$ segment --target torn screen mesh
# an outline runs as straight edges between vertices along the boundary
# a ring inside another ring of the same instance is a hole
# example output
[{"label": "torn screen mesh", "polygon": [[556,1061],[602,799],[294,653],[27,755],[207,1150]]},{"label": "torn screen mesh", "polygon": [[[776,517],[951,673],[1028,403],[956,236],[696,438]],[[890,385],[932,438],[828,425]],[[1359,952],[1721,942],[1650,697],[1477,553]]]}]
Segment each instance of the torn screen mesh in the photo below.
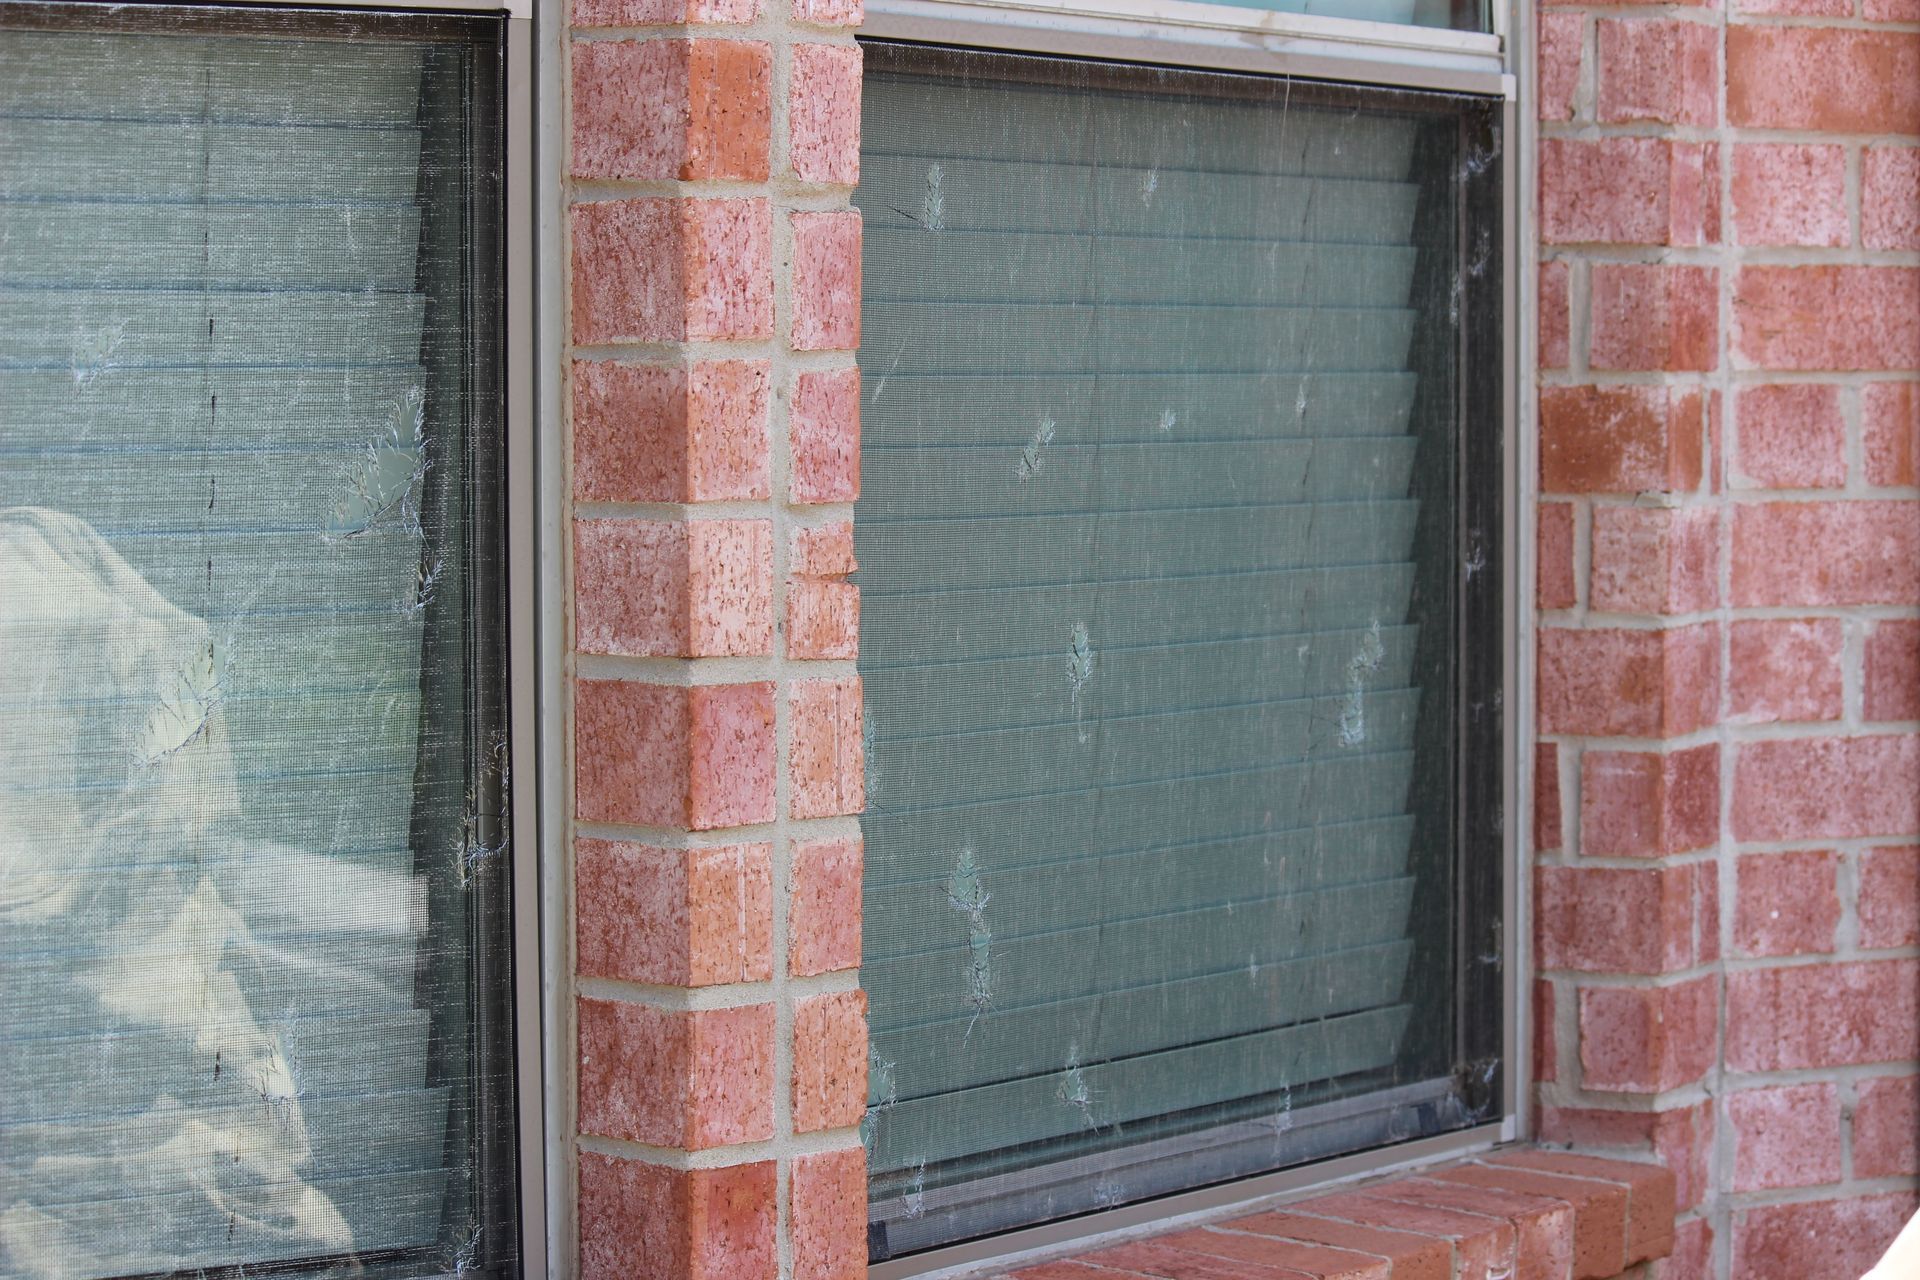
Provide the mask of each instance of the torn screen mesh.
[{"label": "torn screen mesh", "polygon": [[869,1147],[877,1257],[1467,1122],[1453,1090],[1455,596],[1461,126],[1455,116],[1269,81],[869,45],[859,205],[865,217],[862,494],[856,509],[868,766],[863,981],[872,1005]]},{"label": "torn screen mesh", "polygon": [[0,6],[0,692],[0,963],[8,977],[8,1016],[0,1032],[0,1274],[82,1278],[310,1262],[315,1270],[483,1273],[512,1257],[511,1228],[486,1225],[501,1168],[480,1159],[507,1076],[480,1030],[506,969],[498,941],[504,726],[484,664],[500,565],[486,442],[498,419],[470,368],[494,321],[471,230],[487,217],[472,175],[491,34],[442,22],[438,42],[380,33],[303,40],[298,20],[253,21],[275,35],[207,35],[192,18],[149,9],[139,32],[92,30],[69,10]]}]

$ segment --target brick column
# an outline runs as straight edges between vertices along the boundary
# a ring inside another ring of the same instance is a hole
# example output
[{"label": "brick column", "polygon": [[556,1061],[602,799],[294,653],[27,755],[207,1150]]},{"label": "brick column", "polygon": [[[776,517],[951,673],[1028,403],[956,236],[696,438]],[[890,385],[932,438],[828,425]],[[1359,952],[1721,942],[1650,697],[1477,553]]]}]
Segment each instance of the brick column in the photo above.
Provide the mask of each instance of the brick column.
[{"label": "brick column", "polygon": [[1874,24],[1920,20],[1912,0],[1733,0],[1642,15],[1614,8],[1543,7],[1539,15],[1540,237],[1539,747],[1534,841],[1540,1127],[1542,1140],[1657,1152],[1676,1174],[1683,1226],[1662,1277],[1839,1277],[1862,1272],[1915,1203],[1916,835],[1920,830],[1920,627],[1920,501],[1913,461],[1920,424],[1920,151],[1920,34]]},{"label": "brick column", "polygon": [[860,0],[574,0],[569,57],[571,671],[574,783],[570,882],[577,1061],[578,1273],[587,1280],[824,1280],[865,1274],[865,1175],[857,1128],[866,1095],[865,1005],[858,983],[862,747],[850,509],[858,488],[859,215],[847,207],[858,164],[860,53],[850,38]]}]

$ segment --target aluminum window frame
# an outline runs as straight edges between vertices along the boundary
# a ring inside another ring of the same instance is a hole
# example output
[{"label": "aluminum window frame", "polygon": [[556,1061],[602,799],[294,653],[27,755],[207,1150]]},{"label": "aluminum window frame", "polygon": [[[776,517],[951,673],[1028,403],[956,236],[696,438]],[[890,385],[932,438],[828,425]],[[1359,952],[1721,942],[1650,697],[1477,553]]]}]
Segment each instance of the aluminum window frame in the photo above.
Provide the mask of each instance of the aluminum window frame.
[{"label": "aluminum window frame", "polygon": [[1477,33],[1251,10],[1190,0],[868,0],[861,39],[1337,81],[1363,88],[1442,91],[1498,99],[1501,136],[1497,240],[1504,265],[1499,289],[1498,392],[1500,438],[1493,482],[1499,501],[1500,569],[1500,795],[1494,799],[1501,922],[1502,1075],[1497,1118],[1468,1129],[1335,1157],[869,1264],[869,1280],[965,1280],[1249,1211],[1344,1183],[1409,1172],[1515,1141],[1531,1133],[1531,1011],[1527,1001],[1530,910],[1522,885],[1521,831],[1531,830],[1532,762],[1521,743],[1532,718],[1532,593],[1521,589],[1534,575],[1534,523],[1528,498],[1536,445],[1519,430],[1534,400],[1534,310],[1519,282],[1536,278],[1538,252],[1521,227],[1532,225],[1531,158],[1538,128],[1519,99],[1520,76],[1532,72],[1531,27],[1523,4],[1493,0],[1493,32]]}]

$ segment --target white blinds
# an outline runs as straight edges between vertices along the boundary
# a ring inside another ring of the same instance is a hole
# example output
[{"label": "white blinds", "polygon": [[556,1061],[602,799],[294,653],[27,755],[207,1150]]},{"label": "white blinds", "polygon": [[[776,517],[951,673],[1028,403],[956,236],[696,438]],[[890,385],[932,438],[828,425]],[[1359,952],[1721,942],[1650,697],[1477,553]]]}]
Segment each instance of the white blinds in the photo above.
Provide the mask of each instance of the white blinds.
[{"label": "white blinds", "polygon": [[460,141],[434,162],[423,147],[423,92],[459,58],[417,42],[0,29],[0,741],[0,950],[10,1014],[0,1028],[0,1273],[52,1277],[116,1276],[419,1250],[444,1271],[471,1234],[462,997],[472,938],[438,903],[472,858],[463,642],[465,430],[458,372],[435,369],[436,351],[459,351],[459,306],[429,303],[430,288],[458,289],[457,254],[422,232],[428,198],[460,204]]}]

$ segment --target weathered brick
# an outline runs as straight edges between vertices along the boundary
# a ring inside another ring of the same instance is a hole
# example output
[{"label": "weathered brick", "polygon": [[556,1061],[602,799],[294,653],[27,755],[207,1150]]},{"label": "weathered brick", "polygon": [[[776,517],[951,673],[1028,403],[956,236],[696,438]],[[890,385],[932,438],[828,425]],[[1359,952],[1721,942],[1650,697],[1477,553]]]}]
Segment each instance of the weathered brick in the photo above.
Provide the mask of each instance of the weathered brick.
[{"label": "weathered brick", "polygon": [[1738,446],[1734,463],[1737,487],[1780,488],[1840,488],[1847,482],[1846,431],[1838,388],[1830,385],[1794,384],[1745,388],[1736,395]]},{"label": "weathered brick", "polygon": [[858,209],[827,212],[794,212],[789,215],[792,232],[792,319],[790,342],[795,350],[854,350],[860,343],[861,219]]},{"label": "weathered brick", "polygon": [[1736,606],[1815,606],[1920,603],[1920,503],[1889,501],[1777,502],[1739,506],[1735,512],[1732,534],[1732,603]]},{"label": "weathered brick", "polygon": [[1774,370],[1903,370],[1920,366],[1920,268],[1871,266],[1745,266],[1737,273],[1734,286],[1735,350],[1746,366]]},{"label": "weathered brick", "polygon": [[1906,1075],[1860,1079],[1852,1123],[1854,1175],[1861,1178],[1910,1177],[1920,1173],[1920,1084],[1920,1077]]},{"label": "weathered brick", "polygon": [[1718,605],[1720,513],[1710,508],[1653,508],[1619,505],[1596,505],[1592,510],[1590,606],[1598,610],[1659,615],[1682,614],[1712,609]]},{"label": "weathered brick", "polygon": [[715,1168],[681,1169],[583,1151],[578,1157],[579,1273],[583,1280],[773,1280],[778,1274],[776,1164],[772,1161]]},{"label": "weathered brick", "polygon": [[573,490],[578,501],[681,502],[768,497],[768,361],[700,361],[689,369],[582,360],[573,365]]},{"label": "weathered brick", "polygon": [[805,818],[859,813],[865,806],[861,684],[858,678],[795,681],[789,687],[791,719],[789,810],[792,817]]},{"label": "weathered brick", "polygon": [[1727,1096],[1727,1114],[1734,1141],[1733,1190],[1746,1191],[1836,1183],[1842,1175],[1841,1158],[1840,1108],[1837,1087],[1830,1082],[1779,1087],[1738,1090]]},{"label": "weathered brick", "polygon": [[1755,143],[1734,146],[1732,160],[1732,211],[1735,240],[1744,245],[1793,245],[1841,247],[1848,245],[1851,234],[1846,203],[1846,148],[1839,145]]},{"label": "weathered brick", "polygon": [[1669,753],[1608,751],[1589,748],[1581,755],[1581,852],[1587,856],[1662,856],[1711,846],[1718,837],[1720,798],[1719,746],[1707,744]]},{"label": "weathered brick", "polygon": [[774,1009],[768,1004],[709,1010],[665,1010],[642,1005],[584,998],[578,1001],[579,1083],[579,1123],[584,1133],[674,1148],[700,1149],[773,1137]]},{"label": "weathered brick", "polygon": [[792,1111],[795,1132],[809,1132],[857,1125],[865,1113],[868,1085],[867,999],[864,991],[856,990],[801,999],[794,1008]]},{"label": "weathered brick", "polygon": [[793,539],[787,595],[787,656],[802,659],[852,659],[858,657],[859,588],[843,579],[856,568],[852,552],[851,522],[842,522],[822,528],[796,530]]},{"label": "weathered brick", "polygon": [[1745,841],[1812,840],[1920,833],[1920,737],[1909,735],[1854,736],[1754,741],[1740,745],[1735,768],[1732,824],[1736,838]]},{"label": "weathered brick", "polygon": [[651,197],[577,204],[573,208],[573,338],[578,343],[667,342],[702,339],[767,337],[772,328],[771,206],[765,198],[683,200]]},{"label": "weathered brick", "polygon": [[1563,1178],[1582,1180],[1587,1185],[1574,1194],[1586,1196],[1586,1205],[1609,1199],[1616,1190],[1626,1193],[1625,1261],[1628,1266],[1659,1256],[1669,1247],[1673,1231],[1675,1183],[1671,1172],[1660,1165],[1646,1162],[1609,1159],[1514,1146],[1487,1158],[1488,1167],[1510,1167]]},{"label": "weathered brick", "polygon": [[862,54],[859,46],[804,43],[793,46],[789,102],[790,139],[789,161],[794,174],[800,181],[851,186],[859,181],[859,154]]},{"label": "weathered brick", "polygon": [[738,179],[763,182],[769,173],[771,47],[763,42],[711,39],[577,42],[572,51],[573,111],[573,176],[592,179]]},{"label": "weathered brick", "polygon": [[1819,27],[1730,24],[1726,29],[1728,122],[1741,127],[1857,133],[1920,133],[1920,35]]},{"label": "weathered brick", "polygon": [[1709,1221],[1704,1218],[1693,1218],[1676,1224],[1673,1247],[1669,1255],[1648,1269],[1648,1280],[1717,1280],[1713,1252],[1714,1235]]},{"label": "weathered brick", "polygon": [[1906,846],[1872,849],[1862,856],[1857,904],[1860,945],[1864,948],[1906,947],[1920,943],[1920,848]]},{"label": "weathered brick", "polygon": [[1574,117],[1584,50],[1584,14],[1542,11],[1537,18],[1536,49],[1538,119],[1545,120],[1567,120]]},{"label": "weathered brick", "polygon": [[772,647],[772,528],[769,520],[652,521],[619,519],[575,520],[574,559],[576,648],[584,653],[648,656],[709,656],[770,654]]},{"label": "weathered brick", "polygon": [[1605,370],[1709,371],[1719,366],[1719,274],[1716,268],[1683,265],[1598,263],[1591,268],[1590,365]]},{"label": "weathered brick", "polygon": [[795,1156],[791,1174],[791,1232],[793,1255],[792,1280],[864,1280],[867,1274],[867,1180],[864,1150],[857,1146],[820,1153]]},{"label": "weathered brick", "polygon": [[788,911],[789,971],[799,977],[858,967],[861,959],[863,846],[859,837],[796,841],[792,848],[791,898]]},{"label": "weathered brick", "polygon": [[1604,736],[1675,737],[1714,723],[1717,712],[1720,652],[1719,629],[1715,624],[1698,624],[1667,631],[1541,628],[1539,632],[1539,731]]},{"label": "weathered brick", "polygon": [[1659,1092],[1701,1079],[1716,1061],[1718,978],[1706,976],[1667,987],[1583,987],[1579,994],[1580,1054],[1583,1084],[1589,1089],[1606,1092]]},{"label": "weathered brick", "polygon": [[1540,450],[1541,490],[1550,493],[1690,491],[1699,488],[1702,472],[1703,399],[1698,391],[1646,386],[1542,387],[1540,394]]},{"label": "weathered brick", "polygon": [[1456,1278],[1486,1280],[1512,1270],[1516,1240],[1512,1225],[1502,1219],[1452,1210],[1406,1204],[1371,1194],[1349,1192],[1313,1198],[1290,1206],[1296,1213],[1339,1219],[1363,1225],[1411,1232],[1453,1241]]},{"label": "weathered brick", "polygon": [[1404,1202],[1505,1218],[1515,1227],[1515,1275],[1560,1277],[1570,1273],[1574,1257],[1576,1206],[1563,1199],[1501,1188],[1448,1181],[1442,1178],[1404,1177],[1382,1186],[1378,1193]]},{"label": "weathered brick", "polygon": [[774,732],[773,685],[763,682],[733,685],[663,686],[620,680],[580,680],[575,687],[576,812],[582,820],[705,829],[770,821],[773,816]]},{"label": "weathered brick", "polygon": [[1909,1191],[1885,1195],[1857,1196],[1803,1203],[1758,1206],[1732,1213],[1732,1274],[1744,1280],[1854,1280],[1874,1265],[1913,1212],[1920,1199]]},{"label": "weathered brick", "polygon": [[772,975],[771,847],[762,843],[671,850],[627,842],[579,838],[574,857],[576,965],[580,975],[646,983],[689,986],[765,980]]},{"label": "weathered brick", "polygon": [[1903,1060],[1914,1057],[1914,1028],[1920,1012],[1920,961],[1903,959],[1745,970],[1728,975],[1726,1064],[1735,1071],[1772,1071]]},{"label": "weathered brick", "polygon": [[1740,620],[1731,624],[1729,656],[1729,703],[1734,719],[1743,723],[1838,720],[1843,712],[1842,663],[1845,629],[1839,619],[1816,619]]},{"label": "weathered brick", "polygon": [[1557,742],[1536,742],[1533,746],[1533,846],[1536,852],[1544,853],[1559,848],[1565,839],[1561,832],[1563,821],[1560,808],[1560,748]]},{"label": "weathered brick", "polygon": [[860,481],[860,370],[851,368],[799,374],[795,381],[790,414],[791,465],[790,498],[795,503],[851,502],[858,498]]},{"label": "weathered brick", "polygon": [[1581,867],[1540,867],[1535,872],[1536,952],[1541,969],[1656,974],[1687,968],[1694,963],[1695,874],[1692,867],[1641,869]]},{"label": "weathered brick", "polygon": [[1266,1235],[1241,1233],[1198,1227],[1152,1238],[1155,1248],[1178,1251],[1205,1260],[1222,1259],[1252,1264],[1263,1269],[1284,1268],[1287,1274],[1338,1277],[1342,1280],[1387,1280],[1390,1265],[1376,1257],[1322,1245],[1290,1241]]},{"label": "weathered brick", "polygon": [[696,24],[747,24],[760,15],[760,0],[575,0],[571,14],[573,25],[580,28]]},{"label": "weathered brick", "polygon": [[1614,243],[1689,246],[1705,244],[1717,239],[1717,150],[1711,146],[1652,138],[1612,138],[1592,140],[1549,138],[1540,143],[1540,232],[1543,243]]},{"label": "weathered brick", "polygon": [[[1863,150],[1862,169],[1861,242],[1867,249],[1906,250],[1920,248],[1920,147],[1868,147]],[[1920,4],[1913,20],[1920,20]]]},{"label": "weathered brick", "polygon": [[1231,1230],[1270,1235],[1307,1243],[1315,1243],[1382,1258],[1390,1262],[1392,1280],[1452,1280],[1451,1248],[1447,1240],[1405,1231],[1362,1225],[1284,1210],[1231,1220],[1221,1225]]},{"label": "weathered brick", "polygon": [[1535,979],[1532,985],[1532,1043],[1534,1077],[1537,1082],[1550,1083],[1558,1079],[1557,993],[1554,982],[1543,979]]},{"label": "weathered brick", "polygon": [[1598,73],[1597,116],[1604,123],[1649,121],[1706,127],[1717,124],[1720,77],[1718,26],[1682,20],[1602,20],[1597,23]]},{"label": "weathered brick", "polygon": [[1538,1111],[1537,1139],[1544,1144],[1570,1144],[1584,1150],[1615,1148],[1656,1155],[1660,1164],[1674,1175],[1674,1199],[1681,1212],[1695,1207],[1712,1190],[1711,1162],[1715,1130],[1713,1101],[1662,1111],[1615,1110],[1545,1106]]},{"label": "weathered brick", "polygon": [[1577,603],[1574,563],[1574,506],[1568,503],[1543,503],[1538,506],[1537,533],[1537,603],[1541,610],[1569,608]]},{"label": "weathered brick", "polygon": [[791,11],[794,19],[798,22],[829,27],[851,27],[860,25],[864,18],[864,8],[862,0],[792,0]]},{"label": "weathered brick", "polygon": [[1912,487],[1916,482],[1916,457],[1920,455],[1920,386],[1913,383],[1875,383],[1862,388],[1861,397],[1867,479],[1874,485]]}]

